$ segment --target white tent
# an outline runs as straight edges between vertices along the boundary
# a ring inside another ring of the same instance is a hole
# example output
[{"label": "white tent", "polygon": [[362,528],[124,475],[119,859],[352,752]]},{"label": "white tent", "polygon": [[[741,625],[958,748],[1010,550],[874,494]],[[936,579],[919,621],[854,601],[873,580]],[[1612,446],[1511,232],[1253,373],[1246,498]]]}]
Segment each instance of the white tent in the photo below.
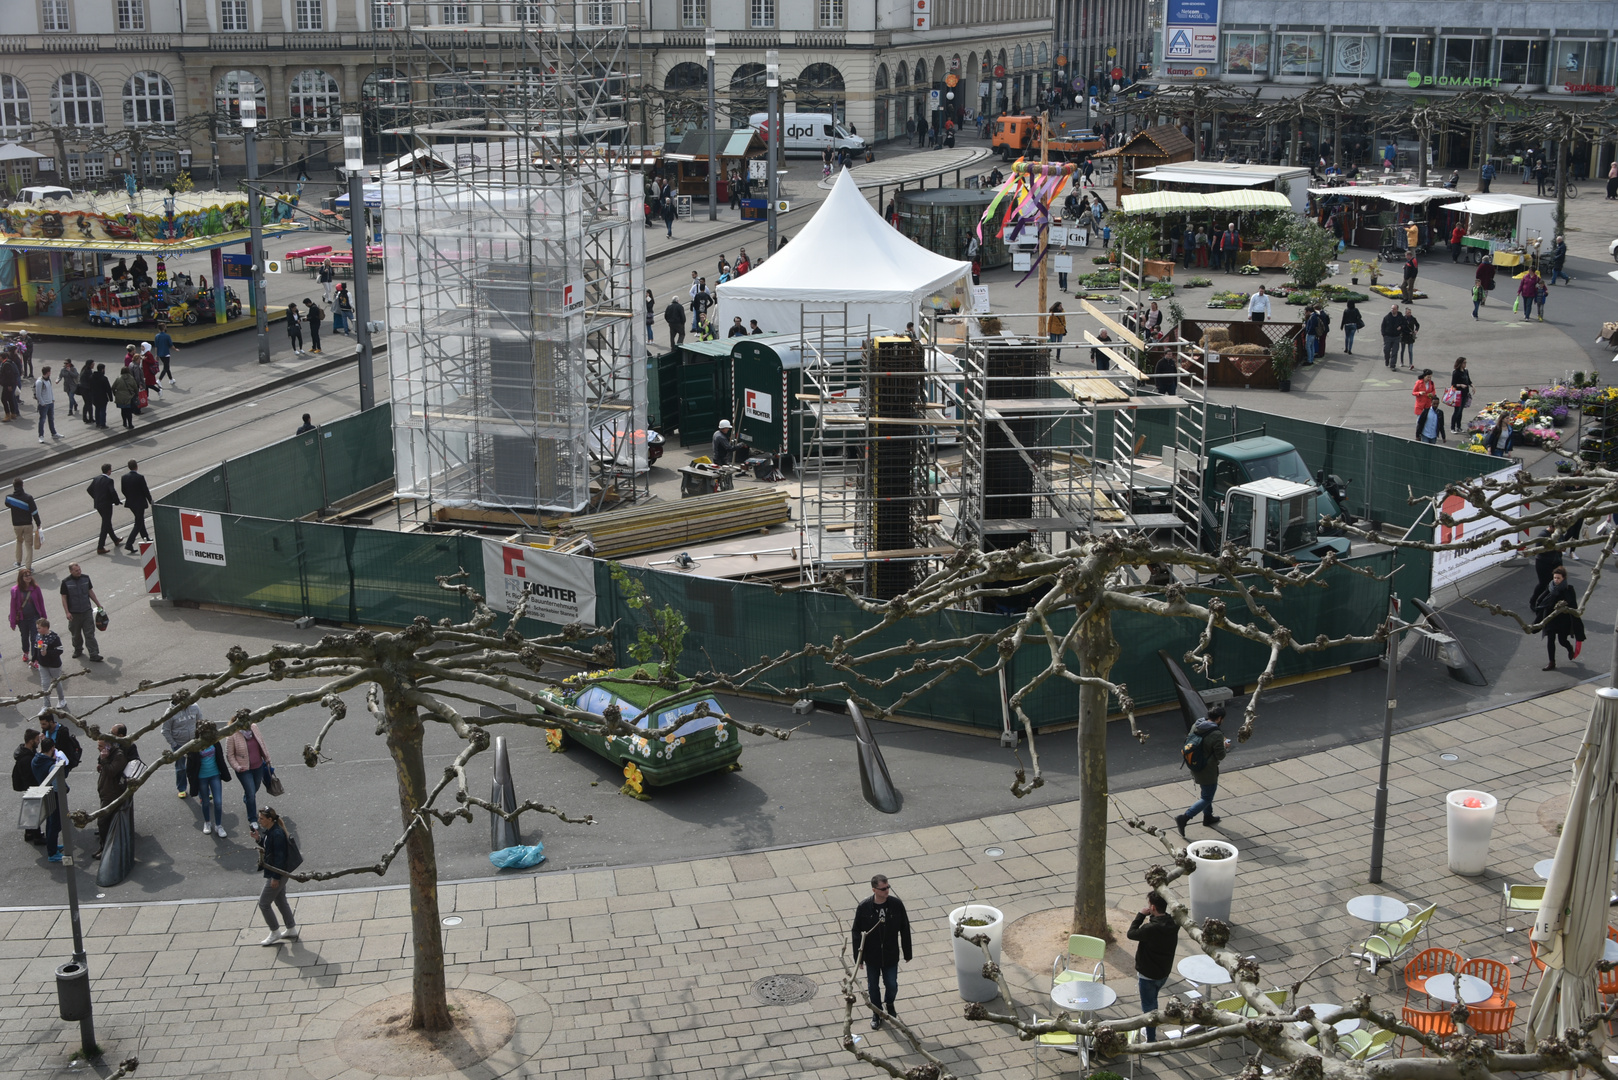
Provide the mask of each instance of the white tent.
[{"label": "white tent", "polygon": [[940,256],[914,243],[889,225],[866,200],[847,171],[843,172],[812,219],[774,256],[742,277],[718,286],[718,327],[729,326],[734,316],[757,321],[767,333],[799,333],[804,306],[847,303],[849,327],[866,324],[898,330],[917,319],[920,305],[935,294],[950,300],[970,282],[970,264]]}]

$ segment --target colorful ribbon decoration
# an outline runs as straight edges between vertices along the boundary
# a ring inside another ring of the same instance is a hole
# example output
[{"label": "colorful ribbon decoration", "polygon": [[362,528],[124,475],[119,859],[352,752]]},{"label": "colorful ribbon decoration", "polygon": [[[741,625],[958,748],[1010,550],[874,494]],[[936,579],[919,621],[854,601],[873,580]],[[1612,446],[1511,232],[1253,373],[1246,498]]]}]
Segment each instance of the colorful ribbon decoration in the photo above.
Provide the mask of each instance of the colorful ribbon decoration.
[{"label": "colorful ribbon decoration", "polygon": [[[1052,216],[1051,210],[1076,170],[1072,162],[1038,163],[1020,159],[1012,165],[1011,174],[999,188],[986,209],[976,229],[977,241],[982,244],[984,223],[991,221],[997,209],[1006,205],[996,236],[1013,243],[1026,231],[1032,229],[1037,232],[1047,229]],[[1050,247],[1048,238],[1031,262],[1029,270],[1015,283],[1018,288],[1040,266]]]}]

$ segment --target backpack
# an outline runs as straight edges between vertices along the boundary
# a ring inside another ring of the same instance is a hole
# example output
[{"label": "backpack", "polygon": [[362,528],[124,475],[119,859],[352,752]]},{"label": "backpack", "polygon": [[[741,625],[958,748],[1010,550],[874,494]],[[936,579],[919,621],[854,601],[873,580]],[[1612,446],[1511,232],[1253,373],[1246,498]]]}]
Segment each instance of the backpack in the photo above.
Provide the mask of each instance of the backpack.
[{"label": "backpack", "polygon": [[1209,756],[1205,741],[1205,732],[1199,731],[1200,723],[1193,727],[1192,731],[1187,737],[1182,749],[1182,755],[1184,762],[1193,773],[1204,771],[1208,764]]}]

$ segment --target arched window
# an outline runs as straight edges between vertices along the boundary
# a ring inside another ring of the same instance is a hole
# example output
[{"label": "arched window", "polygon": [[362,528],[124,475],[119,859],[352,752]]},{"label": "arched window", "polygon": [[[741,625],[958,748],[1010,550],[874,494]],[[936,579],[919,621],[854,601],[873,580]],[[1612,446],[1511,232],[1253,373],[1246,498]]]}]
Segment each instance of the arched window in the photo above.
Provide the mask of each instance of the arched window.
[{"label": "arched window", "polygon": [[730,79],[731,122],[733,126],[740,126],[748,123],[751,115],[765,111],[767,103],[766,72],[765,65],[757,63],[745,63],[737,66]]},{"label": "arched window", "polygon": [[135,73],[126,83],[123,89],[123,114],[126,127],[142,127],[158,125],[172,125],[175,121],[175,103],[173,89],[169,81],[158,73],[147,71]]},{"label": "arched window", "polygon": [[907,63],[901,62],[895,67],[894,85],[895,89],[903,89],[908,87],[909,81],[909,69]]},{"label": "arched window", "polygon": [[1014,47],[1012,55],[1012,66],[1014,69],[1023,67],[1023,47],[1019,45]]},{"label": "arched window", "polygon": [[889,87],[889,71],[886,64],[879,64],[875,77],[874,89],[878,91],[886,91]]},{"label": "arched window", "polygon": [[705,127],[707,72],[702,65],[692,62],[683,62],[673,66],[665,77],[664,90],[668,92],[666,97],[665,138],[672,141],[676,137]]},{"label": "arched window", "polygon": [[0,74],[0,136],[19,137],[26,135],[31,127],[31,110],[30,97],[26,88],[20,80],[9,74]]},{"label": "arched window", "polygon": [[53,86],[51,106],[52,121],[60,125],[82,128],[103,128],[105,123],[101,90],[96,80],[83,73],[72,72],[61,75]]},{"label": "arched window", "polygon": [[1049,60],[1049,54],[1046,42],[1041,41],[1038,45],[1038,64],[1042,66],[1047,65]]},{"label": "arched window", "polygon": [[914,67],[914,83],[918,86],[924,86],[929,84],[928,71],[927,65],[925,60],[917,60]]},{"label": "arched window", "polygon": [[821,62],[807,65],[796,79],[798,111],[831,113],[838,119],[844,119],[846,111],[844,78],[834,65]]},{"label": "arched window", "polygon": [[291,80],[289,88],[290,115],[293,131],[308,134],[338,130],[340,123],[340,89],[335,79],[324,71],[317,69],[307,69],[300,72]]},{"label": "arched window", "polygon": [[221,131],[229,132],[233,130],[239,116],[240,102],[244,97],[256,101],[258,118],[263,120],[268,118],[267,97],[263,82],[252,71],[240,70],[227,71],[218,81],[215,89],[216,111],[222,118]]},{"label": "arched window", "polygon": [[410,81],[394,68],[378,68],[366,76],[361,87],[362,102],[370,109],[396,111],[407,108],[411,99]]}]

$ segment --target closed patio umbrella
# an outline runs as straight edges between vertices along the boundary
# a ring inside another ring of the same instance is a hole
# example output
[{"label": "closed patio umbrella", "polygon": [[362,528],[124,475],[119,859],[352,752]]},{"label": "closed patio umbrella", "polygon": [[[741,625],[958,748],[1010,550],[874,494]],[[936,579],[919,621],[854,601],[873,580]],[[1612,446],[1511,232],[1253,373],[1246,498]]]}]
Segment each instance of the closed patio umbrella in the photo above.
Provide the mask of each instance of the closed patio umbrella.
[{"label": "closed patio umbrella", "polygon": [[32,160],[42,158],[46,155],[15,143],[0,143],[0,161],[23,160]]},{"label": "closed patio umbrella", "polygon": [[1580,750],[1575,759],[1571,798],[1545,894],[1530,937],[1540,944],[1540,957],[1547,969],[1531,1003],[1526,1026],[1528,1047],[1532,1050],[1539,1040],[1553,1037],[1599,1010],[1596,966],[1603,956],[1618,830],[1618,689],[1608,687],[1598,691]]}]

